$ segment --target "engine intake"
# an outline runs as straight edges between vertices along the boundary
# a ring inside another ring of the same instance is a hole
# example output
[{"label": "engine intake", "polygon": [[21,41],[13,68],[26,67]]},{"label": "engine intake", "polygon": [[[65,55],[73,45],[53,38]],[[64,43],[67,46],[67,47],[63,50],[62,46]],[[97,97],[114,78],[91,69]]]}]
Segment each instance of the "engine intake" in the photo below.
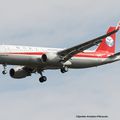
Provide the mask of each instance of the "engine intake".
[{"label": "engine intake", "polygon": [[43,62],[47,62],[47,58],[46,54],[43,54],[42,56],[42,60]]},{"label": "engine intake", "polygon": [[56,53],[45,53],[47,54],[43,54],[41,58],[43,63],[54,64],[52,65],[59,64],[61,59],[60,58]]}]

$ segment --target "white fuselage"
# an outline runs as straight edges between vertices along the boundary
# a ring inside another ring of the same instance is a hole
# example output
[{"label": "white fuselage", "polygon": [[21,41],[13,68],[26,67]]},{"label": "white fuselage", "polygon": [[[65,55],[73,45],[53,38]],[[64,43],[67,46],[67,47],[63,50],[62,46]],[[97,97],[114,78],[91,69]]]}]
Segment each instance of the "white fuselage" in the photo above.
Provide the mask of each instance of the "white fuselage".
[{"label": "white fuselage", "polygon": [[[64,49],[52,48],[44,48],[23,46],[5,45],[0,45],[0,64],[18,65],[28,66],[35,67],[46,67],[48,69],[55,69],[60,67],[60,66],[56,64],[57,65],[53,65],[55,66],[48,64],[50,65],[43,64],[41,60],[41,56],[46,53],[55,53]],[[96,53],[93,51],[85,51],[81,53],[74,56],[70,59],[68,63],[66,63],[69,68],[83,68],[97,66],[103,64],[105,64],[105,60],[106,61],[108,56],[110,56],[111,55],[106,56],[106,53]]]}]

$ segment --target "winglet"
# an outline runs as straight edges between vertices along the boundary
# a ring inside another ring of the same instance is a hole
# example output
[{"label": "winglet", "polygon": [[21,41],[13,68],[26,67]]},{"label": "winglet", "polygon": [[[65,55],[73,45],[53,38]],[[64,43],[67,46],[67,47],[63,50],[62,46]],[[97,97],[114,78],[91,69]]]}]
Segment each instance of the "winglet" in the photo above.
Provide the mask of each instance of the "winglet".
[{"label": "winglet", "polygon": [[120,21],[119,21],[116,27],[116,30],[119,30],[120,28]]}]

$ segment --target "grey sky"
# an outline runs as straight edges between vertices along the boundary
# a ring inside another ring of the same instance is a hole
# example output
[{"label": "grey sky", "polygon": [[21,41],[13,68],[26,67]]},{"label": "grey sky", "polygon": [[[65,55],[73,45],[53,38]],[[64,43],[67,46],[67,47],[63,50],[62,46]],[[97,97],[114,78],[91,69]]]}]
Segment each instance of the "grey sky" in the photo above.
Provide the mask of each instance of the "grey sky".
[{"label": "grey sky", "polygon": [[[44,74],[48,77],[48,81],[44,84],[41,85],[38,81],[39,75],[36,74],[22,80],[16,80],[12,79],[9,75],[3,76],[1,73],[0,82],[0,120],[27,120],[25,119],[33,120],[50,120],[76,120],[75,115],[108,115],[110,120],[119,120],[120,102],[120,86],[120,76],[119,71],[120,67],[120,61],[115,63],[95,68],[80,70],[70,70],[67,74],[62,74],[58,71],[46,71]],[[98,36],[105,33],[106,29],[111,25],[115,25],[120,19],[120,13],[119,9],[120,1],[118,0],[83,0],[85,1],[79,0],[27,0],[0,0],[0,44],[10,44],[39,46],[54,47],[68,47],[72,46]],[[117,51],[120,51],[120,45],[119,40],[120,36],[120,32],[118,32],[117,37]],[[2,71],[2,66],[0,70]]]}]

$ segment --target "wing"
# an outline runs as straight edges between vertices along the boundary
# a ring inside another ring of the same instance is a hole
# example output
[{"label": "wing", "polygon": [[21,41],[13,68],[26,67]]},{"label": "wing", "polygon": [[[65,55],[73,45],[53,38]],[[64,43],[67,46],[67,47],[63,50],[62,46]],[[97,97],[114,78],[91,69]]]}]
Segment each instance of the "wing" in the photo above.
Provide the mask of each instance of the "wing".
[{"label": "wing", "polygon": [[91,40],[86,42],[72,47],[58,52],[58,54],[61,58],[62,63],[63,62],[66,62],[68,60],[76,54],[82,52],[87,49],[100,43],[101,41],[102,43],[102,39],[107,37],[115,33],[120,29],[118,28],[115,29],[115,30],[106,34]]}]

